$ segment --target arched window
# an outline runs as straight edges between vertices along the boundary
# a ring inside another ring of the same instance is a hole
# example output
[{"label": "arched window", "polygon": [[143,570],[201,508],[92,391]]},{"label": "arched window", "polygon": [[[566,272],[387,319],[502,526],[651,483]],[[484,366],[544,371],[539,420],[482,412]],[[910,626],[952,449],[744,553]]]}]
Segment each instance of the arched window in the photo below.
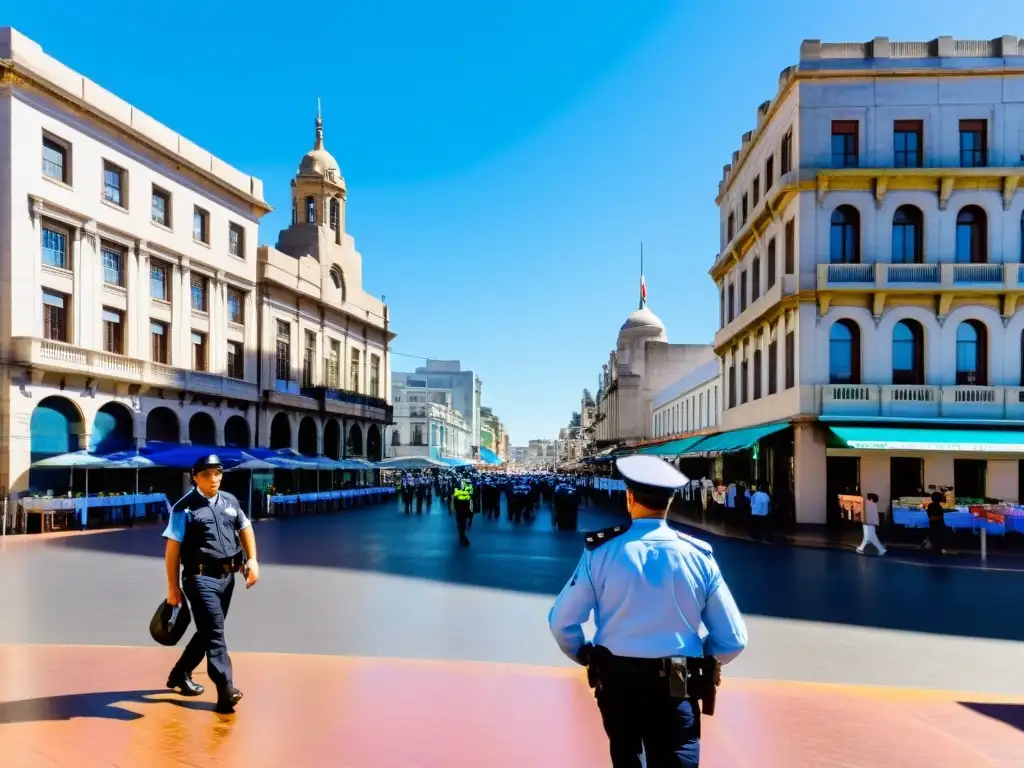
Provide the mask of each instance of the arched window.
[{"label": "arched window", "polygon": [[298,222],[297,203],[293,198],[292,213],[292,224],[297,224]]},{"label": "arched window", "polygon": [[860,220],[858,211],[851,206],[844,205],[838,207],[833,213],[831,219],[830,252],[830,261],[834,264],[851,264],[860,262],[860,242],[859,238]]},{"label": "arched window", "polygon": [[306,220],[308,223],[315,224],[316,220],[315,199],[311,196],[307,196],[305,201],[306,213]]},{"label": "arched window", "polygon": [[897,322],[893,329],[892,350],[893,385],[924,385],[924,336],[922,327],[917,321],[907,319]]},{"label": "arched window", "polygon": [[963,264],[987,262],[987,218],[985,212],[977,206],[967,206],[960,211],[957,218],[955,262]]},{"label": "arched window", "polygon": [[846,319],[835,321],[830,330],[829,343],[829,383],[834,384],[860,384],[860,333],[859,326],[853,321]]},{"label": "arched window", "polygon": [[956,384],[961,385],[987,385],[987,327],[977,320],[968,320],[958,325],[956,333]]},{"label": "arched window", "polygon": [[329,205],[329,216],[330,228],[333,230],[337,230],[339,221],[339,205],[336,198],[331,198]]},{"label": "arched window", "polygon": [[899,264],[923,263],[923,216],[920,210],[914,206],[905,205],[898,208],[894,215],[892,229],[892,263]]}]

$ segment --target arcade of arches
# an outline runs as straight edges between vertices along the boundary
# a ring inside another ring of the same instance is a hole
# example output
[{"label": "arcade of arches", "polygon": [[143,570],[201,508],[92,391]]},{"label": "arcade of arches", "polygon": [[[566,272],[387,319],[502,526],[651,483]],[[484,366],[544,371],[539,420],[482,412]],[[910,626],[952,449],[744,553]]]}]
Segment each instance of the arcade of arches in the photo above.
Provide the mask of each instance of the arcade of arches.
[{"label": "arcade of arches", "polygon": [[332,459],[354,457],[365,458],[371,461],[379,461],[383,458],[381,429],[377,424],[366,424],[358,422],[345,423],[340,419],[329,417],[325,419],[322,428],[318,420],[312,416],[291,418],[288,413],[278,412],[271,420],[269,445],[271,449],[293,448],[302,455],[311,456],[322,455]]}]

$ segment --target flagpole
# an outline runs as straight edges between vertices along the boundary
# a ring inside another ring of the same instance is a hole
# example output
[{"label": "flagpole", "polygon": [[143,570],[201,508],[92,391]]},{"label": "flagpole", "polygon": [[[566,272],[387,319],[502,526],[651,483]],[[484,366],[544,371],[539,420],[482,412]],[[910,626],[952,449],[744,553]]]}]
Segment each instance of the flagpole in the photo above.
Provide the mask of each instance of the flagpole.
[{"label": "flagpole", "polygon": [[641,240],[640,247],[640,278],[641,282],[640,291],[640,301],[638,309],[643,309],[646,301],[645,290],[645,283],[643,263],[643,245]]}]

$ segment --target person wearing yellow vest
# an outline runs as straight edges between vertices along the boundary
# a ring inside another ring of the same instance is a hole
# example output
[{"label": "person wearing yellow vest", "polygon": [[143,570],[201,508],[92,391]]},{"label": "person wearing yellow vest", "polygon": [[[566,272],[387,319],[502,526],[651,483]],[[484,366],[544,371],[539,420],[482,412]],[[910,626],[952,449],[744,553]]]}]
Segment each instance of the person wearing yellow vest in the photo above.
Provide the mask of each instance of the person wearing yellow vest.
[{"label": "person wearing yellow vest", "polygon": [[464,546],[469,546],[470,542],[466,534],[467,525],[472,515],[473,488],[467,479],[463,478],[456,485],[452,493],[460,544]]}]

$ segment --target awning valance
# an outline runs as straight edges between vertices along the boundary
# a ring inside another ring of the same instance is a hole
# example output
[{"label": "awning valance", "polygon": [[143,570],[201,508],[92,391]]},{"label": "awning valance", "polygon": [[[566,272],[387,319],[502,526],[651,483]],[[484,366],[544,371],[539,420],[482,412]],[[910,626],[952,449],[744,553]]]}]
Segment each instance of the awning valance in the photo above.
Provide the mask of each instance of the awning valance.
[{"label": "awning valance", "polygon": [[666,458],[675,458],[685,453],[687,449],[694,445],[704,438],[702,436],[695,436],[670,441],[658,445],[650,446],[640,449],[637,453],[643,455],[651,455]]},{"label": "awning valance", "polygon": [[792,425],[788,422],[777,422],[735,430],[705,437],[684,451],[682,455],[698,455],[711,456],[725,453],[729,453],[752,448],[759,440],[788,428]]},{"label": "awning valance", "polygon": [[837,427],[829,427],[844,448],[864,450],[967,453],[1003,453],[1024,454],[1024,431],[997,431],[876,427]]}]

